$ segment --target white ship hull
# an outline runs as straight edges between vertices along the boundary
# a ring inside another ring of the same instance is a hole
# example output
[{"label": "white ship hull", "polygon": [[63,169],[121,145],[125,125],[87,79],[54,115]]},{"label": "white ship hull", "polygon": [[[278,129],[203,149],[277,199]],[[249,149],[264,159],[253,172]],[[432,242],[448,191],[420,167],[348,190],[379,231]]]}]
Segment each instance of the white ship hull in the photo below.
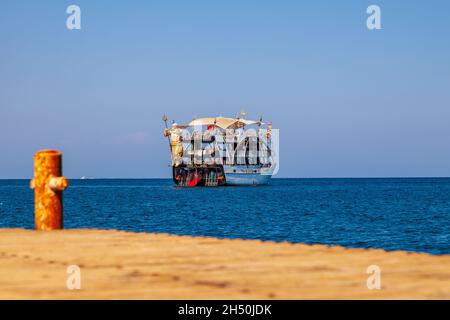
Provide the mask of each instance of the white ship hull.
[{"label": "white ship hull", "polygon": [[226,174],[226,185],[264,185],[268,184],[271,177],[270,175],[252,174]]},{"label": "white ship hull", "polygon": [[224,166],[226,185],[238,185],[242,186],[247,185],[264,185],[268,184],[272,176],[269,168],[254,167],[240,166]]}]

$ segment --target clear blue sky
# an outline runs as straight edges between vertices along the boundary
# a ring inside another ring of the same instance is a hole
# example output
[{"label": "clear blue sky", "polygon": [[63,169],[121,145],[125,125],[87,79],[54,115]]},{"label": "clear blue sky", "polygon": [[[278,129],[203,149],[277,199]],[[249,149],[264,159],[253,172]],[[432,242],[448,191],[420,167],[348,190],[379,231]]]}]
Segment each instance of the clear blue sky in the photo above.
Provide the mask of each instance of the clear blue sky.
[{"label": "clear blue sky", "polygon": [[[232,115],[243,109],[256,118],[262,115],[281,131],[281,163],[279,177],[376,177],[399,176],[450,176],[450,1],[237,1],[17,1],[1,2],[0,14],[0,178],[28,178],[32,176],[32,154],[40,148],[55,148],[63,151],[65,176],[77,178],[81,176],[134,178],[169,177],[169,153],[166,140],[162,136],[161,114],[166,113],[179,122],[188,122],[193,116]],[[382,9],[382,30],[370,31],[366,28],[366,7],[377,3]],[[80,5],[82,12],[82,30],[66,30],[66,7],[71,4]]]}]

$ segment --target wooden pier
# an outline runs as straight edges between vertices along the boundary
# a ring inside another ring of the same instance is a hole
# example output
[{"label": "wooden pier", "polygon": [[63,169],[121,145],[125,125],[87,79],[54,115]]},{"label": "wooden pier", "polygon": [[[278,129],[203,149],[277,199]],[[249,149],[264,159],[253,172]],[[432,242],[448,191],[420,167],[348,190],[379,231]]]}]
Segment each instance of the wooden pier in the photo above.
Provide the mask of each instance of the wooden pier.
[{"label": "wooden pier", "polygon": [[[386,252],[382,250],[348,249],[341,247],[268,242],[252,240],[222,240],[213,238],[122,232],[110,230],[58,230],[49,232],[18,229],[0,229],[0,299],[7,299],[404,299],[450,299],[450,255],[440,256],[402,252]],[[72,265],[78,266],[81,273],[81,290],[70,290],[65,286],[68,278],[67,268]],[[381,273],[381,290],[367,288],[367,268],[371,265],[379,266]]]}]

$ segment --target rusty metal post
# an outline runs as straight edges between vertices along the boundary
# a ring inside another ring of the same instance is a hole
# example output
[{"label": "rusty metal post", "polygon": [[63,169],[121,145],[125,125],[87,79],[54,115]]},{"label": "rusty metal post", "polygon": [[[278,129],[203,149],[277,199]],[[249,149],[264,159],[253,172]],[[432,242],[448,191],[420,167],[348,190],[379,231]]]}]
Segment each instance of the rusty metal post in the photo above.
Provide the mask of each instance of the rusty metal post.
[{"label": "rusty metal post", "polygon": [[34,155],[34,177],[30,183],[30,187],[35,191],[35,230],[51,230],[63,228],[63,214],[62,193],[68,186],[68,180],[62,176],[62,156],[60,152],[53,150],[41,150]]}]

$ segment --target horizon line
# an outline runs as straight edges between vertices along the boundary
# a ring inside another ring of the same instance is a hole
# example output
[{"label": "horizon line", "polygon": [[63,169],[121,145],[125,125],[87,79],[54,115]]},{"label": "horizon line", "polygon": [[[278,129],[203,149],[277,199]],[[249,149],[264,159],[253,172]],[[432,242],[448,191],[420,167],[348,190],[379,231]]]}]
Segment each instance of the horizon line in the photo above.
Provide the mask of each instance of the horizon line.
[{"label": "horizon line", "polygon": [[[270,179],[449,179],[450,176],[378,176],[356,176],[352,177],[273,177]],[[172,180],[172,177],[147,177],[139,178],[133,177],[129,178],[123,177],[119,178],[113,177],[84,178],[72,178],[66,178],[72,180]],[[0,181],[13,180],[30,180],[33,178],[0,178]]]}]

